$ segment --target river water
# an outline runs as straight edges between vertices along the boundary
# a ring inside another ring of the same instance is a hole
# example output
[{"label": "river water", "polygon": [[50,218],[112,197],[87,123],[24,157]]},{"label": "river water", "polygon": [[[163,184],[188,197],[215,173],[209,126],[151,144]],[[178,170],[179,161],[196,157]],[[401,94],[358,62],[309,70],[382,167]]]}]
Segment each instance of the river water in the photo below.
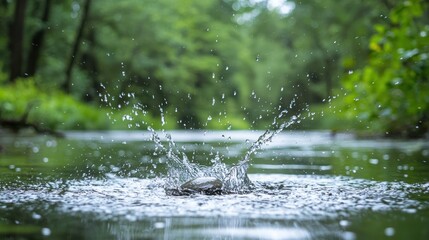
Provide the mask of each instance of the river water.
[{"label": "river water", "polygon": [[[277,135],[251,157],[248,175],[254,186],[252,191],[241,194],[170,196],[165,193],[164,186],[167,176],[167,157],[159,152],[151,139],[151,133],[144,131],[117,131],[113,132],[69,132],[61,139],[43,136],[18,136],[0,133],[0,238],[11,239],[250,239],[429,239],[429,142],[424,140],[409,141],[381,139],[358,139],[349,134],[333,134],[318,131],[305,132],[285,131]],[[209,166],[217,153],[229,167],[242,160],[251,145],[264,132],[256,131],[170,131],[171,135],[180,151],[185,153],[191,162]]]}]

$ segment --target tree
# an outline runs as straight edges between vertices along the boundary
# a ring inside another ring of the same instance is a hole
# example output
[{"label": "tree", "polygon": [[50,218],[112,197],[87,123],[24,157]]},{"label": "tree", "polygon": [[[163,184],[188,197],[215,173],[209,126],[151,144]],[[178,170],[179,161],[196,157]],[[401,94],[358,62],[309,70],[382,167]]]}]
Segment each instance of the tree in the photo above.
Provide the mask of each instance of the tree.
[{"label": "tree", "polygon": [[429,19],[427,14],[429,10],[427,2],[418,0],[399,2],[389,15],[389,21],[384,24],[379,24],[375,26],[376,33],[372,36],[369,47],[372,51],[367,65],[345,78],[344,83],[349,95],[345,98],[349,115],[357,115],[361,120],[374,122],[378,124],[380,130],[384,131],[387,135],[413,137],[420,137],[429,131],[429,62],[428,58],[429,46]]},{"label": "tree", "polygon": [[62,88],[66,93],[70,93],[71,83],[71,79],[73,67],[79,51],[79,47],[81,43],[83,35],[84,30],[86,25],[89,14],[91,4],[91,0],[85,0],[84,7],[82,15],[82,17],[74,42],[73,40],[72,51],[69,60],[69,61],[66,67],[65,76],[65,80],[62,86]]},{"label": "tree", "polygon": [[33,76],[37,87],[52,90],[62,89],[77,99],[109,108],[112,114],[125,114],[131,112],[139,119],[138,115],[148,115],[149,122],[135,125],[142,127],[163,116],[169,117],[170,127],[195,128],[246,128],[266,128],[280,108],[288,108],[291,100],[295,98],[299,110],[330,97],[339,85],[341,76],[363,66],[367,61],[369,51],[366,47],[369,40],[373,24],[385,21],[386,6],[390,6],[394,1],[371,2],[343,0],[286,1],[294,6],[288,14],[270,8],[269,1],[237,0],[211,1],[185,0],[160,0],[146,4],[139,0],[105,1],[76,0],[56,1],[28,1],[26,8],[23,1],[1,1],[0,29],[5,29],[5,22],[11,22],[18,27],[16,32],[0,37],[0,46],[8,42],[15,47],[9,51],[0,48],[2,75]]},{"label": "tree", "polygon": [[22,76],[23,57],[24,53],[23,49],[24,33],[25,13],[27,5],[27,0],[17,0],[15,7],[15,10],[12,23],[11,23],[9,31],[10,31],[9,37],[10,61],[10,71],[9,76],[10,74],[9,80],[14,81],[17,77]]},{"label": "tree", "polygon": [[50,13],[51,11],[52,1],[50,0],[46,0],[45,3],[43,13],[41,19],[42,25],[34,34],[31,40],[31,45],[27,61],[27,71],[26,69],[27,76],[33,76],[36,72],[41,52],[43,48],[44,39],[46,31],[46,26],[49,20]]},{"label": "tree", "polygon": [[320,102],[324,99],[332,97],[333,89],[339,87],[341,76],[350,70],[361,66],[365,63],[369,52],[366,47],[374,24],[383,20],[383,16],[388,13],[388,9],[380,2],[353,1],[317,0],[313,1],[294,1],[295,9],[283,19],[285,26],[284,32],[286,41],[284,45],[291,52],[287,61],[291,67],[287,79],[293,79],[295,85],[300,85],[303,101],[310,104]]},{"label": "tree", "polygon": [[[246,51],[246,45],[239,42],[243,37],[233,18],[231,5],[224,3],[220,5],[214,1],[183,1],[161,0],[148,5],[143,4],[139,1],[123,1],[119,4],[96,4],[95,18],[98,22],[97,36],[104,36],[96,39],[99,49],[97,57],[98,64],[104,67],[99,77],[110,96],[108,100],[110,105],[122,107],[137,102],[145,106],[145,110],[156,116],[160,116],[160,107],[167,113],[175,116],[178,126],[189,128],[202,128],[210,115],[219,114],[223,107],[221,98],[234,97],[233,80],[235,73],[245,72],[239,57],[242,50]],[[122,98],[122,93],[134,93],[135,99]],[[212,106],[213,98],[217,104]]]}]

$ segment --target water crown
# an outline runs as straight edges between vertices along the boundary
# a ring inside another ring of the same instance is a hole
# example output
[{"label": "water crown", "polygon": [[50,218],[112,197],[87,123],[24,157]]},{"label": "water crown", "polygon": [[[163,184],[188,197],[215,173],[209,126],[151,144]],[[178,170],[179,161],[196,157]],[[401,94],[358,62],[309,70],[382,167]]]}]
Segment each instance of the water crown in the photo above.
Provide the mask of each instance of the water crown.
[{"label": "water crown", "polygon": [[[271,141],[274,136],[298,121],[300,115],[294,115],[287,120],[283,120],[288,112],[285,108],[274,119],[271,125],[272,130],[268,129],[249,147],[244,156],[238,163],[230,167],[221,161],[223,157],[217,152],[212,160],[212,166],[203,166],[190,162],[186,154],[177,147],[170,134],[164,133],[168,143],[168,147],[164,146],[159,136],[153,128],[147,127],[152,134],[152,140],[156,146],[155,150],[166,155],[168,168],[167,177],[164,188],[167,194],[172,195],[183,195],[197,192],[207,194],[212,194],[245,193],[251,191],[253,185],[247,175],[247,171],[253,154],[267,143]],[[293,107],[294,100],[291,104]]]}]

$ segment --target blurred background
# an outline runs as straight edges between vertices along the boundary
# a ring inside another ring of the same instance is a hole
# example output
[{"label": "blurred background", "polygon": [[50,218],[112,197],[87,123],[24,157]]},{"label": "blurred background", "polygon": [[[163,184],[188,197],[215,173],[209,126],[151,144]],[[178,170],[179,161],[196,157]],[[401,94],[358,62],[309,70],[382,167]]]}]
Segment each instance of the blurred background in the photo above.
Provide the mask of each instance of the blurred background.
[{"label": "blurred background", "polygon": [[146,129],[150,126],[156,129],[267,129],[281,110],[288,109],[288,116],[299,115],[302,121],[292,127],[298,129],[329,129],[333,131],[350,131],[365,135],[387,135],[391,137],[422,137],[427,135],[429,127],[429,9],[427,1],[413,0],[407,1],[385,0],[381,1],[331,0],[296,1],[292,0],[162,0],[152,1],[130,0],[72,0],[56,1],[0,0],[0,126],[17,131],[23,128],[32,128],[39,132],[63,130],[81,130]]}]

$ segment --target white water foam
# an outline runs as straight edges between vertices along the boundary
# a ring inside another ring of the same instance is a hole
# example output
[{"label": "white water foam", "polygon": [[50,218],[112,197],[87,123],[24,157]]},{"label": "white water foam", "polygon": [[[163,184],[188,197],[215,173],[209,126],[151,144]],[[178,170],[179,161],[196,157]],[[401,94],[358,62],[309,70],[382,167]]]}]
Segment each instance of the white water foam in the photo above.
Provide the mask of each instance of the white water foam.
[{"label": "white water foam", "polygon": [[411,184],[399,182],[379,182],[345,177],[289,175],[275,174],[248,175],[255,186],[254,191],[244,194],[232,194],[211,196],[198,194],[189,196],[168,196],[164,190],[164,179],[111,178],[106,180],[89,180],[71,181],[66,184],[62,183],[52,183],[44,185],[29,186],[24,189],[0,189],[0,203],[17,205],[38,203],[46,204],[60,211],[73,214],[88,213],[96,214],[100,218],[122,218],[138,220],[149,216],[166,217],[239,217],[281,219],[309,220],[340,217],[366,210],[378,212],[397,210],[411,214],[420,211],[427,211],[429,203],[413,199],[412,195],[429,195],[429,184]]}]

